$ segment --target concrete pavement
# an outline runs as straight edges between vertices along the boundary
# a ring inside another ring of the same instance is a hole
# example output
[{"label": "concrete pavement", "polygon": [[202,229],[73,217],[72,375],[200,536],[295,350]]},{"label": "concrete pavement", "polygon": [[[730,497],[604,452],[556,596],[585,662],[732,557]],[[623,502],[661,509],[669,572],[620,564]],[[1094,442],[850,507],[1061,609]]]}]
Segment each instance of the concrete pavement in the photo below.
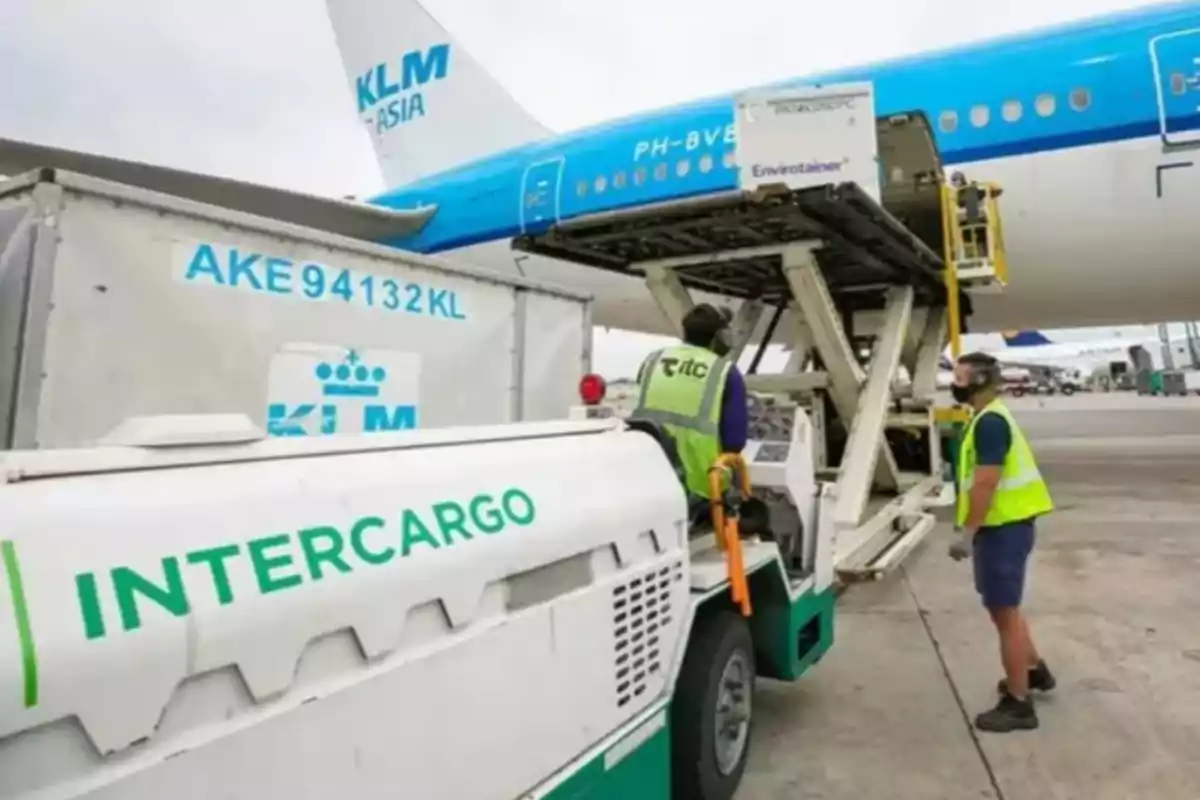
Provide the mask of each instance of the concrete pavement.
[{"label": "concrete pavement", "polygon": [[1034,637],[1058,678],[1058,689],[1039,703],[1040,730],[997,735],[973,731],[969,719],[993,703],[1000,670],[995,634],[972,588],[969,565],[946,557],[947,531],[936,532],[899,572],[881,583],[852,586],[840,600],[834,649],[810,674],[794,685],[762,683],[755,702],[755,748],[738,799],[809,798],[1059,800],[1194,800],[1200,793],[1200,531],[1200,398],[1141,398],[1124,395],[1086,395],[1069,398],[1023,398],[1010,404],[1030,436],[1059,508],[1041,524],[1026,596]]}]

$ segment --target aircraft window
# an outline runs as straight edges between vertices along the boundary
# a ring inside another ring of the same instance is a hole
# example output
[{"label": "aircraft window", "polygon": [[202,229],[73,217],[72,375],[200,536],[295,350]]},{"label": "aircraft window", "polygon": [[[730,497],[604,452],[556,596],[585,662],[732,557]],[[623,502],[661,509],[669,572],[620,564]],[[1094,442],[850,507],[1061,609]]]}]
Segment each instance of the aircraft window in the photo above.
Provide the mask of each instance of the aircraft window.
[{"label": "aircraft window", "polygon": [[970,109],[970,121],[973,127],[979,128],[988,124],[990,117],[990,111],[987,105],[976,105]]},{"label": "aircraft window", "polygon": [[1089,90],[1082,88],[1073,90],[1070,94],[1069,99],[1070,107],[1077,112],[1081,112],[1087,109],[1090,105],[1091,100]]},{"label": "aircraft window", "polygon": [[588,181],[584,180],[577,181],[576,190],[576,194],[581,197],[587,194],[588,186]]},{"label": "aircraft window", "polygon": [[1179,72],[1175,72],[1170,75],[1170,84],[1171,92],[1176,95],[1181,95],[1185,94],[1187,89],[1186,78],[1184,74]]},{"label": "aircraft window", "polygon": [[607,180],[605,176],[598,176],[594,182],[594,189],[596,193],[600,193],[604,192],[607,186]]},{"label": "aircraft window", "polygon": [[668,170],[666,162],[661,162],[654,168],[654,179],[659,181],[667,179]]},{"label": "aircraft window", "polygon": [[1016,122],[1021,118],[1023,111],[1021,102],[1016,100],[1005,101],[1001,109],[1003,119],[1008,122],[1012,123]]},{"label": "aircraft window", "polygon": [[634,170],[633,179],[635,185],[641,185],[646,181],[647,172],[645,167],[639,166]]},{"label": "aircraft window", "polygon": [[676,175],[681,178],[686,176],[690,169],[690,159],[680,159],[676,165]]},{"label": "aircraft window", "polygon": [[1056,100],[1053,94],[1046,93],[1038,95],[1035,101],[1035,109],[1037,114],[1042,117],[1049,117],[1056,111]]},{"label": "aircraft window", "polygon": [[614,176],[612,184],[614,189],[620,189],[624,187],[626,183],[626,175],[622,170]]},{"label": "aircraft window", "polygon": [[706,173],[710,172],[713,166],[713,159],[711,154],[703,154],[698,161],[698,166],[701,173]]},{"label": "aircraft window", "polygon": [[725,152],[722,159],[722,163],[725,168],[730,169],[734,168],[736,158],[735,153],[731,150]]},{"label": "aircraft window", "polygon": [[957,111],[942,111],[939,117],[939,128],[946,133],[952,133],[956,131],[958,126],[958,118]]}]

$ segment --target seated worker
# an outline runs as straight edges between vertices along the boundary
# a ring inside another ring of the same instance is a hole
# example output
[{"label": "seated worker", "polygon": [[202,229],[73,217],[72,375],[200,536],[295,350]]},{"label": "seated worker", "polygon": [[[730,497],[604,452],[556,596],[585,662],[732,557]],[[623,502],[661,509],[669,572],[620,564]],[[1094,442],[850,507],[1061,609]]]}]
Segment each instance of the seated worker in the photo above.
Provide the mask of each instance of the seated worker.
[{"label": "seated worker", "polygon": [[731,347],[730,312],[706,303],[691,308],[682,321],[683,343],[650,354],[640,367],[638,374],[639,394],[638,405],[630,415],[630,420],[644,420],[661,425],[672,439],[683,468],[689,501],[708,500],[708,471],[721,453],[740,453],[747,441],[749,428],[747,394],[744,378],[736,366],[727,356]]}]

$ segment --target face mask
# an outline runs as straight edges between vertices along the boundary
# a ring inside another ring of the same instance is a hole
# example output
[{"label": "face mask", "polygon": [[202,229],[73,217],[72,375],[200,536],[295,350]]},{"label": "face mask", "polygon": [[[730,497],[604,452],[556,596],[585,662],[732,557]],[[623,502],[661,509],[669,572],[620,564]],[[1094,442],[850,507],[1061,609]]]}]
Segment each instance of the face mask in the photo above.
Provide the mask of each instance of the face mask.
[{"label": "face mask", "polygon": [[961,403],[965,403],[969,401],[975,392],[973,388],[968,386],[962,386],[955,384],[950,387],[954,401]]}]

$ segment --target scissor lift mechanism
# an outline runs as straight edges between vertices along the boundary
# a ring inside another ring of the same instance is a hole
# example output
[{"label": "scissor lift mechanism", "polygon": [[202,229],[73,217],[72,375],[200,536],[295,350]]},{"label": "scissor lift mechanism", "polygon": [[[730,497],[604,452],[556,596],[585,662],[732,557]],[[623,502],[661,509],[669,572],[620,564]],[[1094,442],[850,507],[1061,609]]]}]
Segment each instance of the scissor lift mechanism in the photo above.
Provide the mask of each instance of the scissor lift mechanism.
[{"label": "scissor lift mechanism", "polygon": [[[644,278],[659,307],[678,331],[684,314],[694,305],[689,288],[743,299],[733,318],[735,359],[755,336],[768,308],[775,310],[760,338],[760,355],[786,318],[794,350],[782,375],[748,375],[751,390],[785,396],[809,406],[819,441],[814,443],[814,461],[823,484],[818,507],[819,525],[835,524],[835,564],[842,577],[876,577],[898,563],[933,528],[934,518],[924,507],[942,488],[940,446],[932,405],[938,361],[945,342],[947,296],[943,259],[854,183],[793,190],[781,185],[752,193],[738,191],[572,219],[539,234],[514,238],[514,249]],[[918,471],[902,471],[886,433],[897,428],[927,432],[928,465]],[[858,313],[882,312],[871,357],[864,368],[846,331]],[[847,436],[839,465],[831,466],[824,435],[826,401],[843,424]],[[893,392],[901,364],[907,368],[912,389],[905,398]],[[893,499],[872,509],[873,489]],[[914,326],[914,309],[927,311]]]}]

